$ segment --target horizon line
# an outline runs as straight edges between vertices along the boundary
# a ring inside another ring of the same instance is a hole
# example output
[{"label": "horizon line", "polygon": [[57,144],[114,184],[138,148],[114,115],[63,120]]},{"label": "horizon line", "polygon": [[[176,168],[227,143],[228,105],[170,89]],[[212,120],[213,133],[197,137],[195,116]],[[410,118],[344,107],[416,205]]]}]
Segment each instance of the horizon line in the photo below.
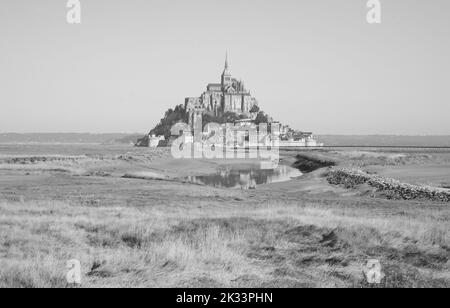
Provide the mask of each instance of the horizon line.
[{"label": "horizon line", "polygon": [[[367,136],[384,136],[405,137],[450,137],[450,133],[448,134],[403,134],[393,133],[389,134],[377,133],[359,134],[337,133],[314,133],[314,135],[319,136],[344,136],[355,137],[362,136],[360,137]],[[0,132],[0,135],[17,134],[17,135],[38,134],[44,134],[48,135],[55,134],[82,134],[99,135],[111,134],[134,135],[146,135],[149,133],[137,132],[44,132],[46,131],[41,132]]]}]

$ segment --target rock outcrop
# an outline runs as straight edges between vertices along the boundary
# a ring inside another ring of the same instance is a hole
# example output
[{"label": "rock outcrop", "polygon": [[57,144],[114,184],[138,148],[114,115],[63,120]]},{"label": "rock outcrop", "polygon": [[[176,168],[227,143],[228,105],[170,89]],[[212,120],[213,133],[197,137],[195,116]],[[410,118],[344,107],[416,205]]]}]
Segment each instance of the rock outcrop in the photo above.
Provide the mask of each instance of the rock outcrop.
[{"label": "rock outcrop", "polygon": [[299,170],[303,173],[309,173],[321,168],[335,166],[336,164],[335,162],[328,160],[323,159],[309,155],[304,155],[298,154],[296,157],[296,161],[294,162],[293,167]]},{"label": "rock outcrop", "polygon": [[393,179],[387,178],[374,174],[369,174],[359,169],[354,169],[340,168],[338,169],[332,169],[329,173],[327,179],[330,184],[337,185],[343,185],[347,188],[352,188],[362,184],[366,184],[377,189],[377,191],[382,192],[388,199],[409,200],[421,199],[424,200],[430,200],[440,202],[450,202],[450,190],[433,187],[421,186],[407,184]]}]

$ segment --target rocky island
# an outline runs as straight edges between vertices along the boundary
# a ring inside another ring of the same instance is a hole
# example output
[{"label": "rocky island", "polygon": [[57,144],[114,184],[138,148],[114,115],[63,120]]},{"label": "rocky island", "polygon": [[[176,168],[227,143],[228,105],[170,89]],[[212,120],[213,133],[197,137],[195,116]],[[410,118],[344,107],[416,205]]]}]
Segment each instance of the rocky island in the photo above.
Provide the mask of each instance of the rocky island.
[{"label": "rocky island", "polygon": [[225,130],[225,124],[230,123],[240,129],[247,127],[255,127],[262,123],[266,124],[270,127],[275,125],[279,128],[280,146],[293,147],[315,147],[324,145],[317,142],[311,132],[306,132],[294,130],[290,126],[282,124],[274,119],[260,108],[258,100],[251,95],[251,91],[247,89],[243,81],[232,77],[228,60],[226,56],[224,69],[221,75],[220,83],[211,83],[207,85],[206,90],[198,97],[187,97],[184,104],[168,110],[156,127],[152,129],[148,135],[138,140],[135,146],[144,147],[155,147],[168,146],[173,138],[172,127],[179,123],[185,123],[189,125],[192,134],[194,122],[198,120],[202,120],[202,128],[211,123],[215,123],[223,125]]}]

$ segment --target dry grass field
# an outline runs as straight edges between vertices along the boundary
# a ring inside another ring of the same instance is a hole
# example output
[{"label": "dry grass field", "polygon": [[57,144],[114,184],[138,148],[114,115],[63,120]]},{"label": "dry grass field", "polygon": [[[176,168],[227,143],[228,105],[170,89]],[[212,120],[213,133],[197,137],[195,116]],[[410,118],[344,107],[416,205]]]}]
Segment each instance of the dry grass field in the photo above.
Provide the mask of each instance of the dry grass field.
[{"label": "dry grass field", "polygon": [[[364,266],[369,259],[380,259],[385,277],[380,287],[450,287],[450,210],[448,204],[419,200],[388,200],[371,195],[366,187],[351,190],[328,184],[325,178],[327,167],[288,182],[259,186],[254,190],[226,189],[188,184],[180,179],[187,174],[211,172],[217,166],[210,162],[172,162],[167,150],[137,149],[122,147],[85,146],[81,151],[78,147],[33,146],[0,146],[0,287],[68,287],[65,278],[67,261],[76,258],[82,263],[82,287],[369,287],[363,275]],[[317,150],[300,154],[330,160],[341,165],[355,165],[382,173],[394,166],[418,170],[417,166],[442,166],[448,170],[450,152],[400,152]],[[282,164],[293,164],[299,151],[282,151]],[[155,174],[154,178],[134,179],[122,177],[129,172],[144,172]],[[450,174],[439,174],[449,180]]]}]

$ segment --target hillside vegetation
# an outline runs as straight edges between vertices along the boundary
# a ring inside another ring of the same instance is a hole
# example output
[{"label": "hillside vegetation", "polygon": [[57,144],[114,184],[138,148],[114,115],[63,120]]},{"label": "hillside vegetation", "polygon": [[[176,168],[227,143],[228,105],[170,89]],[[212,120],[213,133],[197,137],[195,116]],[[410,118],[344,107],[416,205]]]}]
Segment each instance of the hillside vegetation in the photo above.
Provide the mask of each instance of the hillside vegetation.
[{"label": "hillside vegetation", "polygon": [[[189,115],[183,105],[179,105],[172,109],[172,108],[166,111],[165,115],[155,127],[150,131],[149,135],[164,136],[167,141],[171,137],[171,128],[176,124],[181,122],[185,123],[189,123]],[[221,124],[230,123],[234,123],[239,120],[246,119],[246,115],[240,115],[233,112],[227,112],[218,116],[211,113],[204,113],[202,121],[203,127],[210,123],[216,123]],[[258,112],[257,116],[255,120],[255,124],[268,123],[270,119],[269,115],[259,109],[258,106],[250,111]],[[145,147],[148,146],[149,140],[147,135],[137,141],[136,145]]]}]

